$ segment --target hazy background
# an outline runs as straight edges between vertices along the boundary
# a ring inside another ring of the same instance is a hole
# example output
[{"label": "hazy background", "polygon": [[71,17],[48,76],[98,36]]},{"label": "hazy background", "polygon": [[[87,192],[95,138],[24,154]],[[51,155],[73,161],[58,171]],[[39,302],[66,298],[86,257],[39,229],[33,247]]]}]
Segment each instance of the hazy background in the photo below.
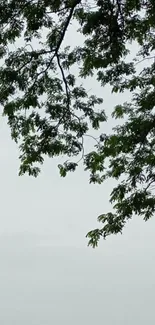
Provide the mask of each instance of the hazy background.
[{"label": "hazy background", "polygon": [[[47,159],[43,167],[41,175],[36,179],[26,176],[18,177],[18,151],[16,146],[10,138],[9,129],[4,118],[1,118],[0,129],[0,324],[5,325],[95,325],[99,324],[114,325],[155,325],[154,305],[155,299],[155,220],[151,220],[146,223],[138,218],[129,223],[122,236],[111,237],[105,242],[100,241],[99,248],[94,250],[87,247],[86,233],[97,226],[96,217],[110,208],[108,204],[109,195],[114,183],[109,181],[102,185],[89,185],[89,175],[83,171],[82,166],[75,174],[70,174],[64,179],[60,178],[56,167],[58,160]],[[104,107],[108,112],[116,104],[126,100],[126,95],[118,96],[111,96],[110,90],[102,89],[93,81],[87,81],[87,86],[93,88],[93,92],[104,97]],[[103,126],[102,133],[110,130],[112,125],[110,120],[107,125]]]}]

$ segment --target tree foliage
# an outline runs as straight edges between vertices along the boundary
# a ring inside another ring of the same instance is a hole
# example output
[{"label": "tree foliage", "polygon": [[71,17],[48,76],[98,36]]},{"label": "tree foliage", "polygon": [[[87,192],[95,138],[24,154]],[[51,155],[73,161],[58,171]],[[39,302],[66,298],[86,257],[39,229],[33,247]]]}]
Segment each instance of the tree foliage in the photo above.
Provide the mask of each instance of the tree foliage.
[{"label": "tree foliage", "polygon": [[[153,187],[155,180],[155,86],[155,63],[154,59],[155,41],[155,0],[96,0],[92,1],[68,0],[0,0],[0,57],[1,61],[0,74],[0,103],[3,109],[3,114],[7,116],[12,138],[19,144],[20,152],[20,175],[27,173],[36,177],[40,170],[39,165],[43,163],[45,156],[67,156],[66,163],[58,166],[61,176],[65,177],[68,171],[75,171],[79,163],[75,158],[81,156],[80,161],[84,163],[84,168],[90,172],[90,183],[100,183],[109,178],[117,179],[117,186],[113,189],[110,199],[112,206],[112,211],[101,215],[98,219],[103,226],[88,233],[89,244],[95,247],[101,237],[105,238],[109,235],[121,232],[125,224],[134,215],[140,215],[147,221],[155,212],[155,196],[153,192]],[[132,94],[132,102],[126,102],[113,108],[112,118],[121,120],[110,134],[100,134],[100,126],[107,118],[102,106],[102,99],[94,95],[89,96],[87,91],[79,82],[79,77],[83,79],[94,76],[101,86],[110,85],[113,93],[121,93],[127,90]],[[84,41],[78,46],[71,48],[70,44],[63,46],[66,34],[73,21],[77,22],[79,26],[78,32],[84,37]],[[85,138],[89,131],[94,129],[99,131],[99,137],[92,151],[86,154],[84,150]],[[130,62],[127,58],[130,52],[129,44],[138,43],[138,51],[134,59]],[[146,62],[149,58],[149,63],[137,73],[137,64],[142,61]],[[70,71],[76,64],[78,68],[77,76]]]}]

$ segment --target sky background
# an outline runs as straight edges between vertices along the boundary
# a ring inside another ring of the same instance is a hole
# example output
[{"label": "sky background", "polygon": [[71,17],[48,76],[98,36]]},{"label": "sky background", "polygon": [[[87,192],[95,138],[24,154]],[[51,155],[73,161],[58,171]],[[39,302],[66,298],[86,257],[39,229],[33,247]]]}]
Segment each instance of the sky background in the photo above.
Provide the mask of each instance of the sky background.
[{"label": "sky background", "polygon": [[[98,215],[111,209],[108,203],[110,192],[115,183],[110,180],[102,185],[89,185],[89,175],[80,168],[74,173],[69,174],[64,180],[60,178],[57,167],[59,160],[46,159],[41,173],[37,179],[26,176],[18,177],[18,170],[19,165],[17,148],[10,138],[10,132],[5,119],[1,117],[0,130],[0,146],[1,150],[0,165],[0,298],[0,325],[92,325],[96,324],[117,325],[155,325],[154,303],[155,299],[155,218],[146,223],[140,219],[136,218],[129,223],[124,231],[123,235],[113,236],[106,241],[101,240],[98,248],[94,250],[87,246],[86,232],[98,226],[96,220]],[[127,99],[126,94],[119,96],[111,96],[109,89],[102,89],[92,80],[87,82],[88,88],[93,88],[93,92],[104,98],[104,108],[109,112],[114,105]],[[110,132],[112,125],[110,120],[107,125],[103,125],[102,132]]]}]

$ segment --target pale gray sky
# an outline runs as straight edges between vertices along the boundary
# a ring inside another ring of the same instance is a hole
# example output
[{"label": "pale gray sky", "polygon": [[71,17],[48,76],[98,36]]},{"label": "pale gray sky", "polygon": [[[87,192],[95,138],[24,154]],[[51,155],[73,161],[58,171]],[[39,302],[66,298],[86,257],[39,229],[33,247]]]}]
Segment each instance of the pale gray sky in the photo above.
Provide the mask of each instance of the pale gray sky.
[{"label": "pale gray sky", "polygon": [[[96,219],[99,214],[107,211],[110,207],[108,203],[109,195],[114,183],[109,181],[102,185],[90,185],[88,176],[81,167],[75,174],[69,174],[65,180],[60,178],[56,167],[58,160],[47,159],[42,169],[41,175],[36,179],[26,176],[18,177],[18,151],[16,146],[10,138],[9,130],[4,118],[1,119],[0,138],[1,157],[0,162],[0,206],[1,210],[0,219],[0,325],[92,325],[96,324],[117,325],[155,325],[154,307],[155,295],[155,254],[154,250],[155,242],[155,220],[151,220],[146,223],[136,219],[131,222],[125,230],[123,235],[109,238],[106,242],[100,242],[99,248],[93,250],[87,247],[86,233],[97,225]],[[111,96],[110,91],[101,89],[94,81],[87,81],[88,88],[93,88],[93,92],[104,97],[104,107],[108,110],[116,104],[127,100],[126,95],[120,96]],[[111,122],[103,128],[103,132],[111,131]]]}]

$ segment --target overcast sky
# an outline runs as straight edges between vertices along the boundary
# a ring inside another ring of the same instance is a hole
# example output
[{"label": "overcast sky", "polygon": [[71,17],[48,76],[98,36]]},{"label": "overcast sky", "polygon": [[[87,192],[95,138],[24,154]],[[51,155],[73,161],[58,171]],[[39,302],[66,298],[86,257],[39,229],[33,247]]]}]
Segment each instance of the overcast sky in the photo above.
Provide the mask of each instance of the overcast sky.
[{"label": "overcast sky", "polygon": [[[154,305],[155,297],[155,254],[154,250],[155,244],[155,220],[151,220],[146,223],[137,218],[128,224],[122,236],[111,237],[105,242],[100,242],[99,248],[94,250],[87,247],[86,233],[97,226],[96,220],[98,215],[110,208],[108,201],[110,192],[114,183],[109,181],[102,185],[89,185],[89,178],[87,173],[83,172],[82,166],[75,174],[69,174],[67,178],[61,180],[56,167],[59,160],[46,159],[41,175],[36,179],[26,176],[18,177],[18,151],[16,146],[10,138],[9,129],[4,118],[1,118],[0,137],[1,156],[0,161],[0,265],[0,325],[92,325],[96,324],[117,325],[155,325]],[[96,93],[104,98],[104,107],[108,110],[116,104],[125,101],[126,97],[111,96],[110,91],[101,88],[92,80],[88,85]],[[111,130],[111,121],[109,125],[103,126],[103,133]]]}]

